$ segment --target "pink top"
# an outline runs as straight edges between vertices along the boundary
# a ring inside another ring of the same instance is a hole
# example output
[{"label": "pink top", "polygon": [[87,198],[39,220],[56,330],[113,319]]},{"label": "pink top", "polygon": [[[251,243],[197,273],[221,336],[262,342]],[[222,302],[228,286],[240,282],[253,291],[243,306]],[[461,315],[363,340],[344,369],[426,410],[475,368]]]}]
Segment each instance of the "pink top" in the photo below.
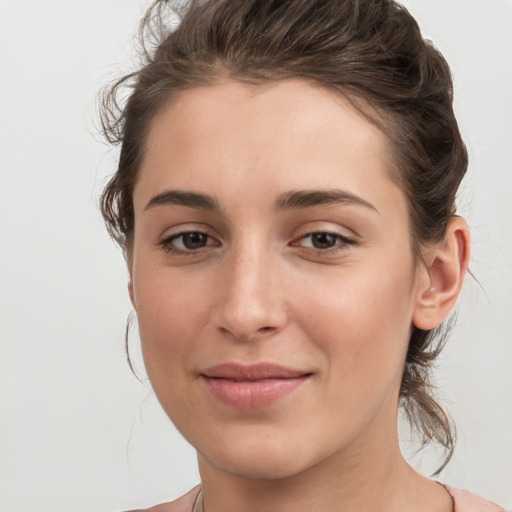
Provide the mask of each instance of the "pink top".
[{"label": "pink top", "polygon": [[[452,497],[454,505],[453,512],[506,512],[501,507],[478,496],[468,491],[456,489],[446,485],[442,484]],[[142,511],[131,511],[134,512],[203,512],[200,486],[198,485],[185,495],[172,502],[161,504]]]},{"label": "pink top", "polygon": [[505,512],[504,509],[494,503],[488,501],[468,491],[453,488],[449,486],[442,484],[452,497],[454,504],[454,512]]}]

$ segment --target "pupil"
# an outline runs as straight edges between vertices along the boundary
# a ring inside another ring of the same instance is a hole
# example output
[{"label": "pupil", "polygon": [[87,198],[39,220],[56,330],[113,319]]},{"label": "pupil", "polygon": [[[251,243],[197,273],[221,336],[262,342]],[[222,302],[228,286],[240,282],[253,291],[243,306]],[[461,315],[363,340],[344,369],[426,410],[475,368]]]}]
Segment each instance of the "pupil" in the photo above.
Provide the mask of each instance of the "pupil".
[{"label": "pupil", "polygon": [[206,244],[206,235],[198,232],[193,232],[195,233],[190,233],[183,235],[183,242],[184,246],[188,249],[196,249],[204,247]]},{"label": "pupil", "polygon": [[337,239],[336,235],[328,233],[316,233],[312,235],[312,242],[314,247],[318,249],[324,249],[332,247],[336,244]]}]

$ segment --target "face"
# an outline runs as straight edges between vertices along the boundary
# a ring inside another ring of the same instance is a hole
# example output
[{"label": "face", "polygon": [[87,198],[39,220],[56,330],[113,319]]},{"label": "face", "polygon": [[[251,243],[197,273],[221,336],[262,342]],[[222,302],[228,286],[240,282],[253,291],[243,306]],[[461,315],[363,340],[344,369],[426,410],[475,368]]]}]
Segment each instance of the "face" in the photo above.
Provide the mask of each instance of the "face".
[{"label": "face", "polygon": [[152,386],[166,413],[198,452],[200,463],[249,478],[275,478],[294,475],[323,462],[370,451],[386,443],[396,427],[398,394],[417,295],[416,269],[409,241],[408,210],[405,195],[391,179],[389,153],[384,135],[338,94],[298,80],[253,88],[233,82],[187,91],[164,107],[152,121],[145,154],[134,193],[135,227],[130,292],[137,313],[145,364]]}]

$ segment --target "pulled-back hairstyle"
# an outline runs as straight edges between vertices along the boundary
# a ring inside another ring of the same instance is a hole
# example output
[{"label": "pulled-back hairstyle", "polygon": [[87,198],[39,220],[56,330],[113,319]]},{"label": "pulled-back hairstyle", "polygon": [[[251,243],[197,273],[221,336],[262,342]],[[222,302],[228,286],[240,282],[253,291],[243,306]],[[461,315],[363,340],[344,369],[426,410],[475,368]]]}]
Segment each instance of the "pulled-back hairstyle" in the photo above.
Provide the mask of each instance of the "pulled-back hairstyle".
[{"label": "pulled-back hairstyle", "polygon": [[[411,248],[418,262],[421,257],[421,246],[443,240],[448,220],[455,214],[455,194],[467,168],[467,155],[452,108],[452,80],[447,62],[430,42],[423,39],[417,23],[404,7],[392,0],[196,0],[176,2],[161,0],[151,5],[141,24],[145,61],[139,70],[122,78],[106,91],[102,108],[103,128],[109,143],[122,145],[118,168],[102,194],[101,207],[108,231],[123,250],[130,266],[134,229],[133,191],[144,152],[149,125],[158,110],[181,91],[230,80],[258,85],[275,81],[299,78],[333,89],[348,98],[357,109],[382,129],[388,139],[394,162],[390,175],[407,195],[410,220]],[[445,447],[447,455],[439,471],[445,466],[453,453],[455,436],[451,420],[432,396],[431,368],[443,345],[439,330],[425,331],[412,326],[400,393],[400,403],[413,428],[421,435],[423,446],[433,440]],[[117,100],[125,95],[126,88],[130,94],[125,104]]]}]

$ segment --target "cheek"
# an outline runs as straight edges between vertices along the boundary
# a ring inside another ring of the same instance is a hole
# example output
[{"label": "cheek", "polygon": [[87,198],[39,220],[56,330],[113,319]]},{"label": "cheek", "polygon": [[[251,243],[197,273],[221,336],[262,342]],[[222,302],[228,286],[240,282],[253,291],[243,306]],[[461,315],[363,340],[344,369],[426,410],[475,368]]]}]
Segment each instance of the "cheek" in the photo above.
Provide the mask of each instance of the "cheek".
[{"label": "cheek", "polygon": [[143,354],[146,370],[155,390],[161,385],[166,387],[184,376],[191,369],[186,366],[197,344],[198,334],[209,321],[209,308],[207,302],[207,294],[182,278],[177,278],[165,268],[153,270],[141,267],[134,271],[134,292],[137,306],[136,308]]},{"label": "cheek", "polygon": [[315,276],[307,293],[300,289],[293,290],[297,305],[302,303],[302,314],[297,313],[297,317],[302,319],[302,328],[324,353],[331,372],[343,379],[352,379],[358,382],[358,386],[366,387],[382,377],[395,380],[401,377],[403,360],[407,351],[413,308],[413,288],[412,284],[413,266],[406,264],[402,266],[396,264],[394,269],[374,267],[366,267],[361,272],[354,268],[324,277]]},{"label": "cheek", "polygon": [[200,406],[194,392],[195,377],[193,373],[192,363],[197,355],[200,335],[209,319],[208,307],[205,302],[205,294],[200,293],[188,283],[173,279],[168,271],[159,273],[141,272],[135,282],[135,292],[137,300],[137,314],[144,365],[152,387],[163,409],[177,428],[184,435],[190,431],[188,420],[191,411],[198,410]]}]

